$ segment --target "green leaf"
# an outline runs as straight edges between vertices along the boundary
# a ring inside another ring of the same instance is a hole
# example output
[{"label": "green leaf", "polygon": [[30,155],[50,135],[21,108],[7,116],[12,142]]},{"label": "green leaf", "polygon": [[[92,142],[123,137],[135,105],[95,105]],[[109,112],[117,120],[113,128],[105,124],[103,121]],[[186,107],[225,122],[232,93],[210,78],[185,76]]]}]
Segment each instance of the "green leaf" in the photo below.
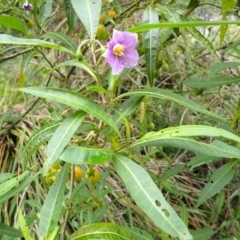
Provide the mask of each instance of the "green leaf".
[{"label": "green leaf", "polygon": [[46,21],[46,20],[50,15],[52,12],[52,10],[53,0],[46,0],[43,4],[40,9],[40,21],[41,25],[44,25]]},{"label": "green leaf", "polygon": [[[30,150],[30,151],[35,148],[35,146],[39,144],[39,142],[45,141],[45,139],[49,139],[62,122],[62,120],[59,120],[59,121],[51,123],[45,125],[33,134],[29,140],[27,142],[24,147],[22,155],[25,157],[25,156],[23,155],[28,154],[28,150]],[[25,161],[26,163],[26,160]]]},{"label": "green leaf", "polygon": [[186,28],[184,29],[188,32],[194,37],[207,49],[208,49],[209,52],[215,57],[217,61],[220,61],[219,57],[216,52],[212,44],[200,31],[193,27],[191,28]]},{"label": "green leaf", "polygon": [[102,4],[102,0],[72,0],[72,4],[75,11],[81,21],[85,27],[90,38],[93,39],[95,38],[96,32],[98,27]]},{"label": "green leaf", "polygon": [[39,229],[40,237],[48,237],[57,226],[63,205],[64,197],[65,185],[67,180],[68,170],[69,165],[65,164],[62,168],[55,181],[51,187],[45,200],[40,214]]},{"label": "green leaf", "polygon": [[240,77],[221,76],[216,76],[214,77],[206,79],[192,78],[190,78],[188,79],[183,82],[185,86],[196,88],[210,88],[219,87],[225,85],[227,85],[240,82]]},{"label": "green leaf", "polygon": [[73,52],[68,49],[61,46],[57,44],[52,43],[42,40],[36,39],[32,39],[18,38],[10,35],[4,34],[0,34],[0,44],[8,44],[19,45],[32,46],[36,46],[50,48],[58,50],[69,54],[75,57],[75,52]]},{"label": "green leaf", "polygon": [[71,0],[64,0],[65,11],[66,13],[67,18],[67,22],[69,29],[74,30],[76,25],[76,16],[73,8],[71,2]]},{"label": "green leaf", "polygon": [[78,146],[68,146],[59,157],[59,160],[65,161],[66,162],[80,165],[81,164],[102,164],[111,159],[112,155],[113,155],[114,151],[110,149],[102,149]]},{"label": "green leaf", "polygon": [[240,64],[239,62],[220,62],[222,63],[217,63],[210,68],[209,70],[210,72],[208,78],[210,78],[214,76],[215,76],[215,74],[221,71],[223,71],[229,68],[238,67]]},{"label": "green leaf", "polygon": [[79,67],[79,68],[84,70],[90,74],[90,76],[92,76],[95,81],[98,81],[96,76],[95,74],[85,61],[81,61],[81,62],[76,59],[67,61],[64,62],[59,64],[52,69],[54,69],[61,68],[65,66],[74,66]]},{"label": "green leaf", "polygon": [[65,33],[59,32],[46,32],[48,33],[44,33],[41,37],[42,38],[48,39],[52,39],[61,43],[66,46],[71,48],[71,50],[75,52],[77,51],[77,47],[76,43],[72,40],[72,38],[67,35],[63,34]]},{"label": "green leaf", "polygon": [[19,238],[23,237],[23,236],[20,230],[17,229],[7,225],[3,223],[0,223],[0,234],[3,235],[11,237]]},{"label": "green leaf", "polygon": [[132,95],[139,96],[147,96],[155,98],[157,98],[170,101],[175,102],[178,104],[194,111],[200,112],[218,119],[224,122],[226,122],[226,120],[218,115],[212,112],[208,111],[202,106],[191,100],[182,96],[167,90],[155,88],[150,88],[152,89],[144,88],[146,89],[142,89],[131,91],[130,91],[119,96],[115,99],[126,97],[124,96],[134,96]]},{"label": "green leaf", "polygon": [[157,226],[170,235],[174,237],[177,237],[182,240],[189,240],[193,239],[186,226],[166,200],[144,168],[127,158],[123,156],[119,155],[115,155],[113,160],[117,171],[120,176],[125,183],[129,192],[134,200],[141,208],[153,221]]},{"label": "green leaf", "polygon": [[30,230],[28,226],[26,225],[26,221],[22,213],[22,211],[20,208],[18,211],[18,223],[19,225],[25,240],[33,240],[33,239],[30,235]]},{"label": "green leaf", "polygon": [[48,100],[58,102],[72,107],[76,109],[80,109],[84,111],[109,125],[113,130],[119,134],[118,128],[116,124],[110,116],[98,105],[90,99],[84,96],[65,89],[50,88],[38,87],[30,87],[28,88],[21,88],[20,90],[24,92],[29,93],[36,96],[48,99]]},{"label": "green leaf", "polygon": [[134,27],[128,29],[128,31],[133,32],[140,32],[152,29],[159,28],[176,28],[185,27],[183,28],[190,27],[211,26],[215,26],[228,25],[235,24],[239,25],[240,23],[240,21],[227,21],[221,20],[219,21],[194,21],[184,22],[186,21],[180,22],[169,22],[150,24],[145,24]]},{"label": "green leaf", "polygon": [[223,129],[205,125],[181,125],[183,126],[173,127],[169,127],[156,132],[150,132],[145,135],[141,138],[141,141],[145,141],[163,138],[166,138],[175,136],[179,137],[185,136],[183,137],[196,136],[203,136],[218,137],[222,137],[233,140],[239,142],[240,142],[240,137],[239,137],[231,132],[228,131]]},{"label": "green leaf", "polygon": [[1,174],[0,175],[0,183],[1,183],[9,179],[10,178],[11,178],[16,175],[12,173],[3,173]]},{"label": "green leaf", "polygon": [[187,164],[186,166],[189,167],[193,168],[198,167],[204,164],[206,164],[212,162],[218,161],[221,158],[211,156],[207,156],[204,154],[198,154],[198,155],[192,158],[191,159]]},{"label": "green leaf", "polygon": [[4,203],[5,202],[9,199],[15,196],[21,192],[29,186],[34,179],[38,177],[38,175],[42,173],[43,171],[43,169],[41,169],[38,173],[32,176],[30,176],[18,186],[5,193],[4,195],[0,196],[0,204]]},{"label": "green leaf", "polygon": [[90,225],[84,226],[71,235],[69,240],[84,240],[103,239],[108,240],[112,239],[117,240],[135,240],[135,238],[129,233],[127,229],[114,223],[95,223]]},{"label": "green leaf", "polygon": [[[236,0],[222,0],[222,19],[227,19],[227,16],[226,15],[228,11],[233,9],[236,4]],[[224,39],[225,35],[227,31],[228,26],[221,26],[220,31],[220,45]]]},{"label": "green leaf", "polygon": [[223,143],[219,144],[219,141],[213,141],[215,142],[211,144],[201,143],[203,142],[198,142],[190,138],[178,137],[166,137],[168,138],[160,139],[143,140],[141,139],[135,142],[128,147],[129,148],[145,146],[155,146],[170,147],[174,147],[182,149],[186,149],[186,150],[195,152],[200,154],[204,154],[210,156],[218,157],[233,158],[239,158],[240,154],[240,150],[238,149]]},{"label": "green leaf", "polygon": [[215,233],[213,229],[209,228],[205,228],[197,230],[192,230],[190,231],[194,238],[194,240],[209,240]]},{"label": "green leaf", "polygon": [[78,128],[83,119],[85,115],[85,112],[79,111],[78,111],[73,114],[65,119],[64,120],[61,125],[57,128],[47,146],[46,152],[47,158],[44,164],[45,169],[48,169],[59,157],[66,146],[70,141],[72,137]]},{"label": "green leaf", "polygon": [[204,202],[219,192],[233,179],[234,175],[233,167],[237,164],[237,161],[232,161],[224,165],[215,171],[210,178],[210,181],[206,184],[204,188],[201,192],[197,203],[197,206],[201,205]]},{"label": "green leaf", "polygon": [[[159,36],[160,34],[159,29],[152,29],[154,30],[150,30],[143,33],[143,41],[142,41],[144,46],[145,52],[144,56],[145,56],[146,69],[149,81],[151,87],[155,84],[153,83],[154,79],[154,74],[156,66],[157,57],[159,45]],[[153,23],[159,23],[159,19],[158,14],[154,7],[153,6],[149,6],[144,10],[142,20],[142,24]]]},{"label": "green leaf", "polygon": [[21,21],[17,18],[9,16],[1,15],[0,16],[0,25],[2,26],[9,27],[9,28],[17,30],[25,34],[27,33],[27,32],[24,26]]},{"label": "green leaf", "polygon": [[123,117],[125,117],[130,114],[138,108],[143,98],[143,96],[132,96],[121,104],[121,105],[117,110],[113,117],[113,118],[119,128],[121,126],[123,119]]},{"label": "green leaf", "polygon": [[29,174],[29,171],[26,171],[21,174],[4,182],[0,184],[0,196],[1,196],[7,193],[8,192],[18,184],[22,179],[26,177],[27,174]]}]

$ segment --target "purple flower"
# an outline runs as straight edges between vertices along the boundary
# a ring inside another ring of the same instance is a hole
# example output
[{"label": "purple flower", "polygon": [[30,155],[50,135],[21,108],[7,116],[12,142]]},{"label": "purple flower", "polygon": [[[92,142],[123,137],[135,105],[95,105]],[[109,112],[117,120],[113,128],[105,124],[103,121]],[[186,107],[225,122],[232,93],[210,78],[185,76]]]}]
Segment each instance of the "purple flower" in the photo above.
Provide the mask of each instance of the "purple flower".
[{"label": "purple flower", "polygon": [[27,2],[23,4],[25,5],[22,6],[22,9],[26,11],[30,11],[33,10],[33,5]]},{"label": "purple flower", "polygon": [[107,43],[108,47],[106,51],[103,55],[107,60],[107,61],[112,68],[113,74],[114,75],[119,75],[124,69],[125,68],[132,68],[136,66],[138,62],[139,56],[137,50],[135,49],[138,43],[138,37],[136,33],[123,32],[121,31],[113,30],[113,36],[111,40]]}]

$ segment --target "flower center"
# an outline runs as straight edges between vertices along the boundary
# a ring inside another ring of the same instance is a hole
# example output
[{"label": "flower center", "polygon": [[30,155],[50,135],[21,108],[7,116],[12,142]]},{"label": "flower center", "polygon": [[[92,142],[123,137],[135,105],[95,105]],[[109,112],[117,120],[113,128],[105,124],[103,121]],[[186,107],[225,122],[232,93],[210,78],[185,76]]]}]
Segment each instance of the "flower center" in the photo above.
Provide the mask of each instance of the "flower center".
[{"label": "flower center", "polygon": [[124,55],[124,47],[120,44],[116,44],[113,48],[113,52],[115,56],[120,57]]}]

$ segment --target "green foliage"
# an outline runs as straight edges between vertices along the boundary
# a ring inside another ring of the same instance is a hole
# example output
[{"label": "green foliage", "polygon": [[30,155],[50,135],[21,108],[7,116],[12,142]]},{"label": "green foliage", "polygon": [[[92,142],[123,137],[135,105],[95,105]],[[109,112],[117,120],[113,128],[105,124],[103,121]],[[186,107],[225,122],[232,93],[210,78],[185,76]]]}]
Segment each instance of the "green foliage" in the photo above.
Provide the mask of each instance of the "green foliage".
[{"label": "green foliage", "polygon": [[[0,159],[0,236],[2,240],[16,238],[35,239],[145,239],[239,239],[239,173],[240,140],[238,123],[239,115],[239,37],[231,32],[236,32],[240,22],[234,12],[235,1],[222,1],[221,6],[214,2],[193,0],[164,2],[160,1],[111,1],[91,0],[53,1],[33,0],[33,9],[24,11],[18,0],[9,4],[1,2],[0,31],[0,86],[3,90],[0,112],[0,140],[1,144]],[[121,46],[121,39],[113,46],[107,43],[114,29],[138,33],[138,45],[139,63],[134,69],[124,69],[120,75],[114,75],[102,56],[107,47],[111,48],[115,63],[132,60],[124,58],[125,46]],[[202,12],[210,11],[206,6],[222,13],[222,20],[200,20]],[[104,19],[101,26],[105,31],[103,39],[96,37],[100,14]],[[95,177],[95,168],[98,173],[96,182],[92,183],[88,177]],[[228,16],[235,16],[236,20],[228,20]],[[120,56],[114,51],[120,46]]]}]

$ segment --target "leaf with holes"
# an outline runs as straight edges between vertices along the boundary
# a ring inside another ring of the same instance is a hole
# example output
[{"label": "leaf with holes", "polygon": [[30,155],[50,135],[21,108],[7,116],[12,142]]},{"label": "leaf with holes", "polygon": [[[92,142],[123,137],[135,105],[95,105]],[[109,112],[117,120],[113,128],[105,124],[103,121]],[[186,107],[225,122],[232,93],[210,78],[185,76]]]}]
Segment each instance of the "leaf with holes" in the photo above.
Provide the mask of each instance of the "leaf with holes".
[{"label": "leaf with holes", "polygon": [[113,158],[114,164],[118,173],[126,185],[129,192],[134,200],[137,204],[151,219],[157,226],[170,235],[174,237],[177,237],[182,240],[191,240],[193,239],[186,226],[174,210],[165,199],[160,191],[144,168],[143,168],[128,158],[120,155],[115,155]]}]

